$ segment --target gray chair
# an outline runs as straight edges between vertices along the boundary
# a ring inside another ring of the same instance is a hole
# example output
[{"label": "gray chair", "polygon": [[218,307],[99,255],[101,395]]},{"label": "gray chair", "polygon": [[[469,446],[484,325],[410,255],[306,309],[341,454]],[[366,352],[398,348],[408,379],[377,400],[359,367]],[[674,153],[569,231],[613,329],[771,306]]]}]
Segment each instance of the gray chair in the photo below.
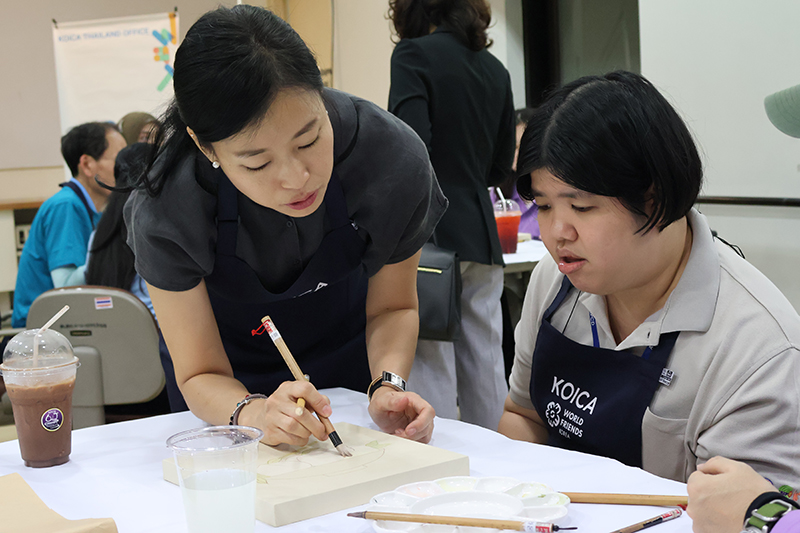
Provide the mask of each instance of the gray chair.
[{"label": "gray chair", "polygon": [[73,428],[105,424],[104,406],[147,402],[157,397],[165,385],[165,378],[159,355],[159,338],[157,325],[147,306],[130,292],[114,288],[94,286],[77,286],[50,290],[39,296],[32,304],[27,319],[28,329],[41,327],[66,304],[71,309],[51,327],[69,339],[80,362],[73,397]]}]

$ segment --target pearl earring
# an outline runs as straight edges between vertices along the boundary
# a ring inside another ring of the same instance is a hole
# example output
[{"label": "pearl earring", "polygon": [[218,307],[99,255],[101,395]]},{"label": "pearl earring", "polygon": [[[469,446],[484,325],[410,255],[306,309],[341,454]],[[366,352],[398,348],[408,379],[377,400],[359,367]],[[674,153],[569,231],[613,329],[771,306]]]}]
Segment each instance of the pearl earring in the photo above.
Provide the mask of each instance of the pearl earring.
[{"label": "pearl earring", "polygon": [[214,169],[218,169],[220,166],[219,162],[215,161],[212,162],[212,166]]}]

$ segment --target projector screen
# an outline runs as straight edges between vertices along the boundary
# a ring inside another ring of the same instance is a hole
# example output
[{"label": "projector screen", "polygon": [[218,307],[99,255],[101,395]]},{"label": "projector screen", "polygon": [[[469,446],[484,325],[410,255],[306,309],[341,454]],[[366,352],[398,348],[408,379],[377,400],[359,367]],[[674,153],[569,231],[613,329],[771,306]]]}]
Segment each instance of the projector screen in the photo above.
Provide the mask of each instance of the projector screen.
[{"label": "projector screen", "polygon": [[655,84],[676,107],[691,129],[703,155],[706,182],[702,194],[710,196],[751,196],[800,198],[800,140],[783,135],[769,121],[764,110],[764,98],[768,95],[800,83],[800,1],[794,0],[641,0],[639,4],[641,60],[642,74]]}]

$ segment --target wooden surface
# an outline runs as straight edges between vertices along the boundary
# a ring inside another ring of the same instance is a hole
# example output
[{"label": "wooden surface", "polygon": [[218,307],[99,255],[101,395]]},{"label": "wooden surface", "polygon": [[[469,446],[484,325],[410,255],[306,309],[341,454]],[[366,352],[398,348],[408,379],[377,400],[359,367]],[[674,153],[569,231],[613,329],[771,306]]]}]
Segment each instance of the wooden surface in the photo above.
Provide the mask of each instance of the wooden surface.
[{"label": "wooden surface", "polygon": [[[469,475],[469,457],[457,453],[354,425],[340,422],[336,426],[341,439],[354,449],[353,457],[343,458],[328,441],[319,442],[312,437],[307,446],[301,447],[287,446],[271,447],[260,443],[256,511],[257,519],[273,526],[280,526],[365,504],[375,495],[392,490],[404,484],[460,475]],[[164,460],[162,464],[164,479],[177,484],[177,472],[172,458]]]},{"label": "wooden surface", "polygon": [[0,202],[0,211],[5,210],[30,209],[38,209],[43,203],[46,199],[19,199],[21,200],[16,200],[4,202]]}]

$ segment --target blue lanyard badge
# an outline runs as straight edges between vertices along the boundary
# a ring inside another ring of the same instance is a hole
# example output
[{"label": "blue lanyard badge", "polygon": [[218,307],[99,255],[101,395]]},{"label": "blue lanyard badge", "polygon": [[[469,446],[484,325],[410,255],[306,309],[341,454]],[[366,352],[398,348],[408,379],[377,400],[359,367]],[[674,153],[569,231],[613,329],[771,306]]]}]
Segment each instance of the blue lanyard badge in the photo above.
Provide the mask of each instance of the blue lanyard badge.
[{"label": "blue lanyard badge", "polygon": [[[592,333],[593,345],[595,348],[599,348],[599,335],[595,318],[590,311],[589,314],[589,320]],[[663,367],[659,381],[659,383],[666,386],[670,385],[675,375],[673,371]],[[641,356],[642,360],[648,360],[653,352],[653,346],[647,346]]]},{"label": "blue lanyard badge", "polygon": [[589,311],[589,317],[591,329],[592,331],[593,345],[596,349],[600,347],[599,342],[599,336],[595,317]]},{"label": "blue lanyard badge", "polygon": [[[590,311],[589,316],[590,325],[592,333],[593,345],[596,349],[600,347],[599,340],[599,335],[596,320]],[[648,346],[642,354],[641,358],[645,360],[649,359],[652,353],[652,347]]]}]

